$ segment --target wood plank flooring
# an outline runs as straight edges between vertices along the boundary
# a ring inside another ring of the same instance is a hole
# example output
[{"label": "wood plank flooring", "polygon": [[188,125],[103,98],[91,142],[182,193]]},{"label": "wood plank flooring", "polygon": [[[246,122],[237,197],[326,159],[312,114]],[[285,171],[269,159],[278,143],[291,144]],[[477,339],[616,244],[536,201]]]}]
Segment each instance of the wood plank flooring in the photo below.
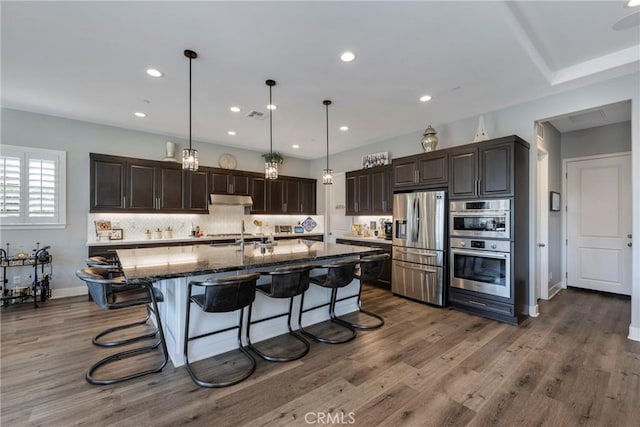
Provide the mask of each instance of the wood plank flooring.
[{"label": "wood plank flooring", "polygon": [[[136,319],[144,313],[139,309],[104,312],[82,297],[46,301],[38,310],[28,305],[4,307],[1,312],[0,419],[2,426],[173,426],[186,424],[197,426],[295,426],[315,425],[400,426],[637,426],[640,419],[640,344],[626,339],[629,323],[630,299],[585,291],[564,290],[550,302],[541,301],[541,315],[514,327],[452,310],[436,308],[394,296],[379,288],[365,287],[362,305],[382,315],[387,322],[382,329],[358,333],[356,340],[342,345],[313,344],[310,353],[298,362],[272,363],[259,360],[255,374],[239,385],[222,389],[201,389],[194,384],[183,367],[175,369],[170,363],[163,372],[113,386],[91,386],[83,380],[86,368],[114,350],[96,348],[90,338],[104,328]],[[205,375],[224,373],[235,365],[228,360],[223,369],[214,371],[212,360],[197,362],[196,367]],[[284,337],[265,344],[277,347]]]}]

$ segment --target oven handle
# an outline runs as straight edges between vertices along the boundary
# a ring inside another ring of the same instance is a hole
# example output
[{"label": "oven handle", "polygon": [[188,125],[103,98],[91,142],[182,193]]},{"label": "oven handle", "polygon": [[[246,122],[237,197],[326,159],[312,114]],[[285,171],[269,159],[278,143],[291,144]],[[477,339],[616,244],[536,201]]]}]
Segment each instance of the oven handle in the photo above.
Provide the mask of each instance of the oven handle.
[{"label": "oven handle", "polygon": [[489,258],[500,259],[508,259],[511,253],[495,252],[480,251],[470,250],[463,250],[452,248],[452,254],[458,254],[472,256],[480,256]]},{"label": "oven handle", "polygon": [[453,217],[476,216],[483,216],[500,215],[509,216],[510,211],[501,210],[497,210],[491,211],[487,210],[482,212],[476,211],[451,211],[450,214]]}]

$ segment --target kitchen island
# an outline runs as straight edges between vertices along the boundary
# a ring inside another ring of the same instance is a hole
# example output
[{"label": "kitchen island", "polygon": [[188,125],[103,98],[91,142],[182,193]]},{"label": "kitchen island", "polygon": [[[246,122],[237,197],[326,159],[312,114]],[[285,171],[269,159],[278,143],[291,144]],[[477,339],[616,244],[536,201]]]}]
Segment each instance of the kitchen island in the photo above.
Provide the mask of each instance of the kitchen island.
[{"label": "kitchen island", "polygon": [[[377,253],[375,248],[328,243],[306,240],[286,240],[270,246],[247,242],[241,251],[240,245],[219,246],[199,245],[128,249],[117,250],[117,254],[127,279],[150,279],[164,293],[164,301],[159,306],[170,358],[176,367],[184,364],[182,352],[184,340],[184,328],[186,316],[187,284],[190,280],[203,281],[210,277],[259,271],[271,271],[279,267],[301,264],[325,265],[333,261],[358,258],[362,255]],[[190,360],[195,361],[231,350],[237,347],[235,330],[201,339],[190,344]],[[191,307],[190,336],[203,334],[212,330],[230,327],[237,323],[238,313],[204,313],[196,307]],[[272,299],[257,292],[253,310],[253,319],[260,319],[286,312],[288,308],[288,300]],[[251,338],[254,343],[288,332],[285,316],[256,324],[251,327]],[[329,302],[331,290],[311,285],[305,296],[305,309]],[[328,320],[328,308],[324,307],[304,314],[302,323],[306,326]],[[358,310],[357,298],[351,298],[336,304],[336,314],[341,315]],[[339,290],[338,299],[358,293],[358,283],[354,280],[351,284]],[[312,275],[323,273],[323,268],[312,271]],[[294,304],[294,318],[297,318],[297,304]],[[268,281],[270,277],[262,277],[260,281]],[[193,292],[203,292],[196,287]]]}]

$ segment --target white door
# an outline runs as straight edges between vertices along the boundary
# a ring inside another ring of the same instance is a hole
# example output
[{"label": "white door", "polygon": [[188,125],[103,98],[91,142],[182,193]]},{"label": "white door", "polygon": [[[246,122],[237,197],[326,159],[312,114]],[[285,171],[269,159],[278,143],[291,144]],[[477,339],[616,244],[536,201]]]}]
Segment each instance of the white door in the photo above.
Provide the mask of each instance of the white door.
[{"label": "white door", "polygon": [[572,286],[627,295],[631,294],[631,190],[631,159],[629,154],[594,159],[571,161],[567,162],[567,269],[567,285]]}]

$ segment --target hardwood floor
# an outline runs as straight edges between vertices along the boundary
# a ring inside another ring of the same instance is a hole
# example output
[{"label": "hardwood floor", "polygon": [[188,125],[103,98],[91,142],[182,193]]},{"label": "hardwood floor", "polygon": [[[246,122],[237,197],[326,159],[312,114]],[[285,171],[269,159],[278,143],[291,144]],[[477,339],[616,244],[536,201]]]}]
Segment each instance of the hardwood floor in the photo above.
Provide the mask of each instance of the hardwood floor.
[{"label": "hardwood floor", "polygon": [[[518,426],[637,426],[640,419],[640,344],[626,339],[631,302],[625,298],[575,290],[564,290],[550,302],[541,301],[540,316],[515,327],[448,309],[439,309],[397,297],[374,287],[365,287],[363,305],[384,316],[386,323],[382,329],[359,333],[355,341],[340,345],[313,344],[310,353],[299,361],[281,364],[259,360],[255,374],[243,383],[224,389],[201,389],[194,384],[183,367],[175,369],[170,363],[163,372],[113,386],[92,386],[84,381],[85,369],[112,350],[93,347],[91,337],[106,327],[136,319],[143,311],[104,312],[82,297],[46,301],[39,310],[27,305],[4,307],[1,313],[1,422],[3,426],[62,426],[79,425],[102,426],[172,426],[185,424],[209,426],[353,425],[362,426],[484,426],[489,425]],[[210,359],[196,364],[204,373],[211,364]]]}]

